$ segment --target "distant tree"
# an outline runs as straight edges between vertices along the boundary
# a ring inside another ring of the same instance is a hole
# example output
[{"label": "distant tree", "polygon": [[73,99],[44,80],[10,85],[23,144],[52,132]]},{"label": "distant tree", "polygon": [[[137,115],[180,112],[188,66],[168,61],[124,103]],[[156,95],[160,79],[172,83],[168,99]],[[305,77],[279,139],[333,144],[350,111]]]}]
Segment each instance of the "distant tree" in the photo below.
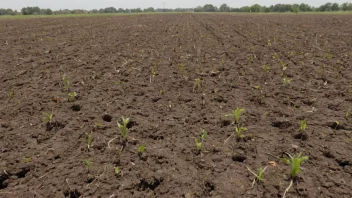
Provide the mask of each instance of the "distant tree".
[{"label": "distant tree", "polygon": [[104,13],[117,13],[117,12],[116,8],[112,7],[108,7],[104,9]]},{"label": "distant tree", "polygon": [[194,7],[194,12],[203,12],[204,11],[203,7],[199,6],[198,5],[195,9]]},{"label": "distant tree", "polygon": [[250,9],[251,12],[259,12],[261,6],[259,4],[255,4],[251,6]]},{"label": "distant tree", "polygon": [[203,10],[206,12],[216,12],[216,8],[211,4],[207,4],[203,6]]},{"label": "distant tree", "polygon": [[339,4],[335,3],[333,3],[331,7],[331,11],[339,11]]},{"label": "distant tree", "polygon": [[249,6],[245,6],[240,8],[241,12],[250,12],[251,10]]},{"label": "distant tree", "polygon": [[124,13],[126,11],[124,9],[120,8],[117,10],[117,13]]},{"label": "distant tree", "polygon": [[98,11],[100,10],[95,9],[94,9],[89,12],[95,14],[100,12]]},{"label": "distant tree", "polygon": [[231,8],[226,4],[222,4],[219,9],[220,12],[230,12]]},{"label": "distant tree", "polygon": [[144,9],[144,12],[154,12],[155,11],[153,7],[149,7],[149,8]]}]

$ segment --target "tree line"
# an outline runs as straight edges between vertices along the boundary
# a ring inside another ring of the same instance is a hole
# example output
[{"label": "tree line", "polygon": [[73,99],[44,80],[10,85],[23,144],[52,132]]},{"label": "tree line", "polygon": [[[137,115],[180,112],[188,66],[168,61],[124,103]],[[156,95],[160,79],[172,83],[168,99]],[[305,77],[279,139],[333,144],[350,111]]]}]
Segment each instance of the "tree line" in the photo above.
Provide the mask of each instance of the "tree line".
[{"label": "tree line", "polygon": [[203,6],[199,6],[195,8],[183,8],[169,9],[161,8],[155,9],[151,7],[144,9],[139,8],[127,9],[110,7],[98,9],[88,10],[79,9],[71,10],[68,9],[52,11],[51,9],[42,9],[38,7],[28,7],[22,8],[20,12],[16,10],[8,9],[0,9],[0,15],[34,15],[71,14],[75,14],[116,13],[131,13],[154,12],[262,12],[266,13],[271,12],[313,12],[348,11],[352,11],[352,3],[343,3],[339,5],[338,3],[331,3],[329,2],[318,7],[314,7],[304,3],[298,4],[279,4],[268,6],[262,6],[258,4],[255,4],[251,6],[246,6],[238,8],[232,8],[226,4],[222,4],[219,8],[211,4],[207,4]]}]

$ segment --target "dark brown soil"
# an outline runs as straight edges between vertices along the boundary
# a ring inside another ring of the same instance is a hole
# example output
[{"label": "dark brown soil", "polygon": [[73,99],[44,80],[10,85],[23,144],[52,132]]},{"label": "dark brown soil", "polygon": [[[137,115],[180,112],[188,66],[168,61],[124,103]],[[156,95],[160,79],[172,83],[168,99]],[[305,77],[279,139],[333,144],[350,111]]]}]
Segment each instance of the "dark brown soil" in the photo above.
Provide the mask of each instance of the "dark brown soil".
[{"label": "dark brown soil", "polygon": [[[310,156],[286,197],[352,197],[352,59],[352,17],[348,15],[291,15],[161,14],[154,15],[118,16],[71,18],[50,18],[0,21],[0,197],[256,197],[281,197],[289,182],[290,167],[281,161],[286,153]],[[225,116],[237,107],[244,108],[241,124],[246,127],[245,138],[237,140],[234,136],[234,118]],[[127,141],[123,141],[116,123],[122,116],[130,118]],[[245,166],[255,170],[269,166],[264,173],[264,183],[252,185],[254,177]],[[202,152],[197,152],[194,138],[200,138],[202,128],[208,132]],[[53,112],[53,121],[47,124],[42,122],[44,112]],[[307,128],[304,136],[298,134],[302,119],[307,119]],[[71,90],[64,89],[63,74],[71,83]],[[139,156],[137,146],[146,145],[146,152]],[[87,133],[92,136],[92,144],[89,150],[87,143]],[[75,91],[79,95],[74,99],[69,99],[68,93]],[[193,86],[196,78],[200,79],[200,86]],[[89,160],[91,164],[89,171],[84,160]],[[117,165],[121,170],[117,176],[114,169]],[[265,72],[264,65],[269,65],[269,69]],[[277,166],[269,165],[272,160]]]}]

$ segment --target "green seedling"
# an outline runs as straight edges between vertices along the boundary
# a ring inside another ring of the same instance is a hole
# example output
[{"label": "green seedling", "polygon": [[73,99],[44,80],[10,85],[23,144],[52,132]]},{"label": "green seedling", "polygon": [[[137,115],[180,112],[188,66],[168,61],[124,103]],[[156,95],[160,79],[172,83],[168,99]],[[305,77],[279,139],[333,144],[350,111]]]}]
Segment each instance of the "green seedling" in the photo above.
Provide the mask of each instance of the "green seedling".
[{"label": "green seedling", "polygon": [[94,123],[94,128],[97,128],[102,127],[102,123],[98,122],[96,123]]},{"label": "green seedling", "polygon": [[84,160],[84,164],[87,166],[88,172],[90,170],[92,162],[88,159]]},{"label": "green seedling", "polygon": [[15,94],[14,90],[11,90],[9,93],[9,97],[10,99],[14,98]]},{"label": "green seedling", "polygon": [[301,120],[300,123],[300,130],[302,133],[306,131],[305,130],[307,125],[305,118],[304,120]]},{"label": "green seedling", "polygon": [[264,65],[263,67],[264,71],[268,72],[270,69],[269,65]]},{"label": "green seedling", "polygon": [[339,121],[335,121],[336,124],[335,129],[336,130],[340,124],[340,122]]},{"label": "green seedling", "polygon": [[223,57],[221,61],[222,63],[223,66],[225,63],[225,59]]},{"label": "green seedling", "polygon": [[265,171],[267,167],[267,166],[263,169],[261,166],[258,170],[257,173],[253,172],[248,166],[246,166],[247,170],[255,176],[256,177],[253,181],[252,185],[252,189],[256,181],[259,183],[262,183],[264,181],[263,178],[263,174]]},{"label": "green seedling", "polygon": [[186,81],[188,79],[187,74],[187,72],[185,70],[185,66],[182,62],[180,65],[179,63],[179,69],[182,75],[185,79]]},{"label": "green seedling", "polygon": [[143,153],[144,153],[146,148],[145,145],[141,145],[139,146],[138,147],[138,156],[141,157],[142,157]]},{"label": "green seedling", "polygon": [[62,79],[64,86],[65,89],[68,90],[71,88],[71,84],[67,77],[64,75],[63,74]]},{"label": "green seedling", "polygon": [[254,57],[255,56],[251,55],[249,57],[250,62],[254,62]]},{"label": "green seedling", "polygon": [[283,79],[283,85],[284,87],[291,83],[292,81],[292,79],[286,77],[284,78]]},{"label": "green seedling", "polygon": [[152,76],[155,77],[156,75],[156,69],[154,65],[151,69],[152,70],[151,73],[152,71]]},{"label": "green seedling", "polygon": [[350,116],[351,114],[348,110],[345,115],[345,117],[347,120]]},{"label": "green seedling", "polygon": [[201,82],[200,78],[196,78],[194,82],[193,91],[194,93],[197,88],[198,91],[201,87]]},{"label": "green seedling", "polygon": [[118,121],[117,123],[118,129],[119,127],[121,131],[121,135],[124,141],[127,139],[127,124],[129,123],[130,119],[128,118],[124,119],[126,118],[122,117],[123,125],[121,125]]},{"label": "green seedling", "polygon": [[31,158],[27,157],[29,158],[25,157],[23,159],[23,163],[27,163],[31,162]]},{"label": "green seedling", "polygon": [[69,98],[70,96],[69,101],[75,101],[77,94],[76,92],[71,92],[68,94]]},{"label": "green seedling", "polygon": [[231,116],[235,117],[235,120],[238,125],[241,118],[241,116],[242,112],[246,109],[241,109],[237,107],[236,106],[236,110],[232,110],[232,114],[228,114],[224,116]]},{"label": "green seedling", "polygon": [[87,146],[89,150],[91,148],[92,140],[91,134],[87,133],[86,132],[87,140]]},{"label": "green seedling", "polygon": [[42,120],[44,124],[48,123],[52,123],[53,113],[51,112],[52,113],[44,112],[43,111],[43,114],[44,118],[43,116]]},{"label": "green seedling", "polygon": [[246,130],[247,132],[247,128],[245,127],[240,127],[236,126],[235,128],[236,132],[236,136],[238,140],[239,140],[245,137],[243,134]]},{"label": "green seedling", "polygon": [[115,174],[118,175],[120,172],[120,168],[118,167],[114,167]]},{"label": "green seedling", "polygon": [[206,138],[207,134],[207,133],[203,128],[201,135],[200,142],[196,137],[195,139],[195,143],[198,151],[201,151],[203,146],[203,144]]},{"label": "green seedling", "polygon": [[309,159],[308,156],[301,156],[301,153],[300,153],[295,156],[288,154],[289,158],[290,159],[284,158],[283,157],[283,161],[288,164],[290,165],[290,171],[291,181],[289,185],[286,189],[284,193],[283,198],[284,198],[289,189],[291,188],[296,177],[299,172],[300,172],[301,168],[301,164]]},{"label": "green seedling", "polygon": [[160,90],[160,95],[164,95],[165,91],[164,93],[164,90]]}]

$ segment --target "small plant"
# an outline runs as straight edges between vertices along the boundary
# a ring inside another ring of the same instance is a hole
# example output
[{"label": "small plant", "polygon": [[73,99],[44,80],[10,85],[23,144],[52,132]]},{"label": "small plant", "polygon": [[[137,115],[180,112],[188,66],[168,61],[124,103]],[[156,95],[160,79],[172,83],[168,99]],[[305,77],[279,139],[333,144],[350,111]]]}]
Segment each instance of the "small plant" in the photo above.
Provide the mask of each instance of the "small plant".
[{"label": "small plant", "polygon": [[67,75],[63,75],[62,78],[62,79],[64,86],[65,89],[68,90],[71,88],[71,84],[67,77],[65,76]]},{"label": "small plant", "polygon": [[23,159],[23,163],[27,163],[31,162],[32,159],[29,157],[24,157]]},{"label": "small plant", "polygon": [[98,122],[96,123],[94,123],[94,128],[97,128],[102,127],[102,123]]},{"label": "small plant", "polygon": [[156,66],[154,66],[151,68],[152,76],[155,77],[157,73],[156,72]]},{"label": "small plant", "polygon": [[188,79],[187,74],[187,72],[185,70],[185,66],[182,62],[180,65],[179,63],[179,69],[182,75],[185,79],[186,81]]},{"label": "small plant", "polygon": [[69,101],[75,101],[77,96],[77,93],[75,92],[71,92],[68,94],[69,98],[70,96]]},{"label": "small plant", "polygon": [[335,121],[336,124],[335,129],[335,130],[339,127],[340,123],[339,121]]},{"label": "small plant", "polygon": [[207,133],[203,128],[201,135],[200,141],[199,142],[197,138],[195,138],[195,143],[198,151],[201,151],[203,146],[203,144],[207,135]]},{"label": "small plant", "polygon": [[86,132],[87,140],[87,144],[88,150],[91,148],[92,140],[91,134],[87,133]]},{"label": "small plant", "polygon": [[201,82],[200,78],[196,78],[194,82],[193,91],[194,93],[197,88],[198,91],[201,87]]},{"label": "small plant", "polygon": [[164,95],[165,91],[164,93],[164,90],[160,90],[160,95]]},{"label": "small plant", "polygon": [[351,115],[351,114],[348,110],[345,115],[345,118],[348,119]]},{"label": "small plant", "polygon": [[222,63],[223,66],[225,63],[225,59],[223,57],[221,61]]},{"label": "small plant", "polygon": [[258,183],[262,183],[264,181],[263,178],[263,174],[265,171],[267,167],[267,166],[263,169],[261,166],[258,170],[257,173],[254,173],[247,165],[246,167],[250,173],[251,173],[256,177],[253,181],[252,186],[252,188],[257,180]]},{"label": "small plant", "polygon": [[284,87],[291,83],[292,79],[286,77],[284,78],[283,79],[283,85]]},{"label": "small plant", "polygon": [[268,72],[270,69],[269,65],[264,65],[263,68],[265,72]]},{"label": "small plant", "polygon": [[254,57],[255,56],[251,55],[249,57],[250,62],[254,62]]},{"label": "small plant", "polygon": [[246,130],[247,132],[247,128],[245,127],[241,127],[237,126],[235,127],[237,140],[243,139],[245,136],[243,134]]},{"label": "small plant", "polygon": [[51,112],[52,113],[44,112],[43,113],[44,118],[43,116],[42,120],[44,124],[49,123],[51,124],[52,123],[53,113]]},{"label": "small plant", "polygon": [[290,185],[286,189],[283,196],[284,198],[285,196],[288,191],[292,186],[293,182],[295,179],[297,175],[300,171],[301,164],[309,159],[308,156],[301,156],[301,153],[300,153],[295,156],[293,156],[289,154],[287,154],[289,157],[289,159],[285,158],[282,160],[286,163],[290,165],[290,172],[291,180]]},{"label": "small plant", "polygon": [[120,168],[118,167],[114,167],[115,174],[118,175],[119,175],[120,171]]},{"label": "small plant", "polygon": [[145,145],[141,145],[139,146],[138,147],[138,156],[141,157],[142,157],[143,153],[144,153],[146,148]]},{"label": "small plant", "polygon": [[14,90],[11,90],[9,93],[9,99],[10,99],[14,98],[15,94]]},{"label": "small plant", "polygon": [[300,123],[300,130],[302,133],[306,131],[305,130],[307,125],[305,118],[304,120],[301,120]]},{"label": "small plant", "polygon": [[241,116],[242,112],[246,109],[241,109],[237,107],[236,106],[236,110],[232,110],[232,114],[224,115],[227,116],[231,116],[235,117],[235,120],[238,125],[241,118]]},{"label": "small plant", "polygon": [[127,137],[127,124],[129,123],[130,119],[128,118],[124,119],[126,118],[122,117],[123,125],[122,125],[118,122],[117,121],[118,129],[119,127],[121,131],[121,135],[124,141],[126,141]]},{"label": "small plant", "polygon": [[91,167],[92,162],[88,159],[86,159],[85,161],[84,159],[84,163],[87,167],[88,171],[88,173]]}]

